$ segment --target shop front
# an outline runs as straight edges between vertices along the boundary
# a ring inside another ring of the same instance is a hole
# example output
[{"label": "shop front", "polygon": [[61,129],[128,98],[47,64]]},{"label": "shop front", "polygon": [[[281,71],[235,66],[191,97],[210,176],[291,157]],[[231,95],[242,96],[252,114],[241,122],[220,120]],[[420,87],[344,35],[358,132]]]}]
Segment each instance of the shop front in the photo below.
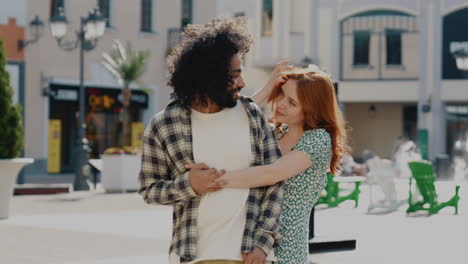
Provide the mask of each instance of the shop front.
[{"label": "shop front", "polygon": [[[77,86],[51,83],[49,87],[50,101],[49,120],[48,169],[49,173],[60,173],[73,172],[75,167],[78,126],[78,115],[79,111],[78,106],[79,90]],[[87,86],[85,90],[86,116],[85,115],[86,131],[86,137],[89,143],[90,158],[98,158],[107,148],[120,146],[122,131],[122,90],[118,88],[97,87]],[[129,125],[132,127],[132,146],[139,147],[141,136],[143,132],[143,127],[142,120],[143,112],[148,106],[149,97],[145,92],[138,90],[132,90],[131,100],[129,109],[130,121]]]}]

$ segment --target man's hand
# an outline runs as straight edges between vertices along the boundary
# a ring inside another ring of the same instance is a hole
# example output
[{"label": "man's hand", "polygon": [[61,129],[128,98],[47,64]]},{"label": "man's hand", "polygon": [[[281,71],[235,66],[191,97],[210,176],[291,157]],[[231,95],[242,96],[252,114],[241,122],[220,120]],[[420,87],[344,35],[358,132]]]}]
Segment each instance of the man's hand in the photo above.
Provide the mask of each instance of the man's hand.
[{"label": "man's hand", "polygon": [[242,253],[243,259],[243,264],[263,264],[266,262],[266,258],[267,256],[264,251],[258,248],[255,248],[252,252],[248,253]]},{"label": "man's hand", "polygon": [[189,180],[191,185],[193,189],[197,194],[202,195],[206,193],[220,190],[222,188],[214,181],[226,173],[224,170],[218,171],[213,168],[209,168],[204,162],[199,164],[187,164],[185,167],[190,170],[189,173]]}]

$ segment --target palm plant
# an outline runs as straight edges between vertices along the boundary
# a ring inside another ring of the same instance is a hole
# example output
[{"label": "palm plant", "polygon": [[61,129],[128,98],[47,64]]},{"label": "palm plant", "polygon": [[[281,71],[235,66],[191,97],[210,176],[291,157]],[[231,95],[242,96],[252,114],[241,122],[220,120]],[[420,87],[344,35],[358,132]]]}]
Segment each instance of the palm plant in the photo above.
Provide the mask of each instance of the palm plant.
[{"label": "palm plant", "polygon": [[134,51],[129,42],[126,47],[119,41],[115,40],[111,52],[103,54],[103,64],[107,70],[116,77],[119,83],[123,85],[122,92],[122,137],[120,142],[124,146],[130,145],[130,127],[129,120],[130,122],[129,108],[131,96],[130,84],[134,83],[141,87],[142,86],[139,80],[146,70],[147,62],[150,55],[150,51]]}]

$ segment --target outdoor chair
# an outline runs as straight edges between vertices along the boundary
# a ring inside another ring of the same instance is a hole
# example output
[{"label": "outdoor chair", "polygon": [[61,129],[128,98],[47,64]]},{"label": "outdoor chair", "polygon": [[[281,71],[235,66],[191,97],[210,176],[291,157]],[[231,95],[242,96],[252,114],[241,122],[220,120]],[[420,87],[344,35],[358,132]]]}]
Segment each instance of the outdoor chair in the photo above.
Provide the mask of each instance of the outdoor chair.
[{"label": "outdoor chair", "polygon": [[[325,190],[326,194],[319,197],[316,204],[326,204],[329,208],[336,207],[345,201],[350,200],[354,201],[356,207],[358,207],[359,199],[360,189],[359,189],[361,182],[365,180],[365,178],[360,176],[335,176],[328,172],[327,177],[328,181]],[[355,184],[353,191],[347,195],[343,196],[340,196],[340,192],[339,183],[344,183],[346,182],[350,182]]]},{"label": "outdoor chair", "polygon": [[[429,214],[436,214],[442,209],[448,206],[453,206],[455,209],[455,214],[458,214],[459,190],[460,186],[455,186],[455,195],[450,199],[446,202],[439,203],[437,200],[437,194],[435,188],[434,182],[435,180],[433,167],[431,163],[426,161],[421,161],[417,162],[411,162],[408,164],[410,168],[412,175],[409,182],[409,197],[408,202],[409,206],[406,213],[409,213],[424,210],[429,212]],[[416,201],[412,201],[412,197],[411,189],[413,177],[416,182],[416,186],[419,190],[423,200]]]}]

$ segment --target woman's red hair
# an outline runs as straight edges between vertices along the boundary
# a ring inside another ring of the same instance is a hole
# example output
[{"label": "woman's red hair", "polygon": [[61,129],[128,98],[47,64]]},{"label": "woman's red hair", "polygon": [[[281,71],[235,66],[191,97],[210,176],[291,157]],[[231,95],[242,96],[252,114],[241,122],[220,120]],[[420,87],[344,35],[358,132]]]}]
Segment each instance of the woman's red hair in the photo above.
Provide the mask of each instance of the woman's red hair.
[{"label": "woman's red hair", "polygon": [[[297,95],[303,110],[304,118],[304,122],[303,126],[304,130],[323,128],[330,134],[332,147],[332,159],[330,165],[330,172],[335,175],[340,169],[340,159],[345,150],[347,142],[347,138],[343,116],[339,108],[333,83],[329,76],[324,71],[296,68],[287,73],[287,79],[295,80],[297,85]],[[274,109],[276,99],[279,97],[282,85],[275,87],[268,100]]]}]

